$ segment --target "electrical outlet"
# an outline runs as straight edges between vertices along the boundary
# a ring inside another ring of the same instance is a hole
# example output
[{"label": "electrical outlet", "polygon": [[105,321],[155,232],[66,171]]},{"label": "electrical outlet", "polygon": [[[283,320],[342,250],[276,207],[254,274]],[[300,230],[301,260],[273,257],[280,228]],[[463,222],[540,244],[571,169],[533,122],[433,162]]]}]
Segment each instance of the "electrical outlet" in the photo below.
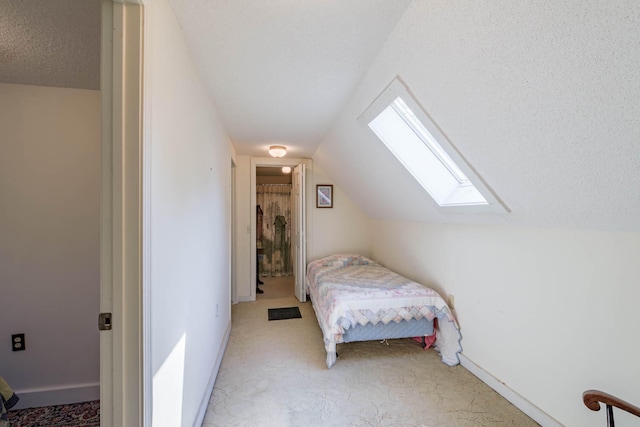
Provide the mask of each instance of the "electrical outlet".
[{"label": "electrical outlet", "polygon": [[16,334],[12,335],[12,351],[21,351],[25,350],[25,335],[26,334],[22,333],[20,334]]},{"label": "electrical outlet", "polygon": [[219,307],[217,303],[216,305],[216,318],[218,318],[219,314]]}]

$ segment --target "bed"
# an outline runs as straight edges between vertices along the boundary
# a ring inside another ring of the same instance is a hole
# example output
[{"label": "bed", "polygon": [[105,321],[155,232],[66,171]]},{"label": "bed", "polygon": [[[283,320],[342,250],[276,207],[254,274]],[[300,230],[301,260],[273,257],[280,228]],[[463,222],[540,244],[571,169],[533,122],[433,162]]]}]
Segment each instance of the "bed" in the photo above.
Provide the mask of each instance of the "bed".
[{"label": "bed", "polygon": [[336,344],[349,342],[398,338],[431,337],[436,333],[435,346],[445,364],[452,366],[459,364],[458,354],[462,350],[460,345],[461,335],[456,321],[443,298],[434,290],[410,280],[359,254],[336,254],[312,261],[307,265],[306,289],[322,331],[327,355],[326,364],[329,369],[336,363]]}]

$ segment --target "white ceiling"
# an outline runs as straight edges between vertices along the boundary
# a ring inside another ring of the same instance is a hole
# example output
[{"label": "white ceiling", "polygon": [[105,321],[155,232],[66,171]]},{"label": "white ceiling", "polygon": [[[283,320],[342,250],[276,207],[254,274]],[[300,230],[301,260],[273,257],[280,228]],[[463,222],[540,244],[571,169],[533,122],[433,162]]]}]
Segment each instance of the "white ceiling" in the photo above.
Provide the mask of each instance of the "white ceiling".
[{"label": "white ceiling", "polygon": [[0,0],[0,83],[6,83],[88,89],[100,89],[100,52],[101,0]]},{"label": "white ceiling", "polygon": [[[219,108],[220,114],[238,154],[263,155],[270,144],[286,145],[290,156],[311,157],[411,0],[269,0],[168,0],[183,30],[202,73],[203,78]],[[24,84],[97,90],[100,86],[100,0],[0,0],[0,83]]]},{"label": "white ceiling", "polygon": [[280,0],[261,1],[251,0],[169,0],[202,71],[203,77],[218,105],[222,118],[239,154],[264,155],[269,144],[281,144],[288,147],[290,157],[311,157],[318,145],[353,92],[410,1],[406,0],[324,0],[320,1]]},{"label": "white ceiling", "polygon": [[[310,157],[368,217],[400,220],[640,231],[640,1],[623,0],[613,3],[579,0],[528,2],[453,2],[449,0],[167,0],[173,9],[238,154],[264,156],[270,143],[287,145],[290,157]],[[356,119],[396,75],[402,79],[425,110],[449,138],[451,143],[512,211],[496,215],[447,214],[437,210],[427,196],[378,141]],[[0,82],[97,89],[99,85],[99,0],[0,0]]]}]

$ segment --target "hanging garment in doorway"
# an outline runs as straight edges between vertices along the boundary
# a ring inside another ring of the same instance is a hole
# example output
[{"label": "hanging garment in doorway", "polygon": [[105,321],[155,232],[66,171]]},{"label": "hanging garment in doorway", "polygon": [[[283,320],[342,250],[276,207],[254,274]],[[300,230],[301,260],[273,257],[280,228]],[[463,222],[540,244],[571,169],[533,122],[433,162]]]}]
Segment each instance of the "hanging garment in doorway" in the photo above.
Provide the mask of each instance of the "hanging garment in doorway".
[{"label": "hanging garment in doorway", "polygon": [[262,244],[264,255],[261,260],[259,269],[262,276],[284,276],[293,274],[293,264],[291,258],[291,248],[290,229],[287,225],[291,223],[291,184],[258,184],[256,188],[257,203],[263,209],[262,232]]}]

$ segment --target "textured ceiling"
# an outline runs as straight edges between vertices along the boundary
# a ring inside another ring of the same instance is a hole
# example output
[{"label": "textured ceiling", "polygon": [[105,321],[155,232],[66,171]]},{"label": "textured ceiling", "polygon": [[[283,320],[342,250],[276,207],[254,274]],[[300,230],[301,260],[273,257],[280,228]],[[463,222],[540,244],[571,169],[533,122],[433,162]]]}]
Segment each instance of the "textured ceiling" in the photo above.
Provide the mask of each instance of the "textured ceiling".
[{"label": "textured ceiling", "polygon": [[[268,2],[252,0],[168,0],[188,40],[205,82],[218,106],[226,128],[239,154],[264,155],[266,148],[273,143],[287,145],[290,157],[311,157],[408,5],[411,0],[324,0],[320,1],[274,0]],[[0,83],[91,89],[100,88],[100,0],[0,0]]]},{"label": "textured ceiling", "polygon": [[[264,156],[272,143],[287,145],[289,157],[311,157],[369,217],[414,221],[476,223],[640,231],[640,3],[634,0],[607,3],[579,0],[527,2],[453,2],[449,0],[270,0],[166,0],[172,7],[222,119],[239,154]],[[395,76],[400,76],[419,102],[456,147],[510,209],[512,213],[491,215],[450,214],[440,211],[387,151],[356,119]],[[100,0],[0,0],[0,83],[99,89]]]},{"label": "textured ceiling", "polygon": [[264,155],[269,144],[276,143],[286,145],[292,157],[310,157],[355,89],[377,53],[410,2],[406,0],[328,0],[318,1],[282,0],[261,1],[251,0],[169,0],[203,74],[204,79],[218,105],[221,116],[239,154]]},{"label": "textured ceiling", "polygon": [[98,90],[100,86],[100,52],[101,0],[0,0],[0,83],[21,84]]},{"label": "textured ceiling", "polygon": [[[622,0],[613,3],[577,0],[526,2],[462,2],[434,0],[413,2],[385,44],[332,129],[314,155],[314,167],[318,164],[369,217],[412,221],[478,223],[583,229],[640,231],[640,1]],[[424,109],[462,155],[511,210],[511,214],[450,214],[436,208],[419,186],[369,130],[357,123],[357,118],[395,76],[400,76]]]}]

